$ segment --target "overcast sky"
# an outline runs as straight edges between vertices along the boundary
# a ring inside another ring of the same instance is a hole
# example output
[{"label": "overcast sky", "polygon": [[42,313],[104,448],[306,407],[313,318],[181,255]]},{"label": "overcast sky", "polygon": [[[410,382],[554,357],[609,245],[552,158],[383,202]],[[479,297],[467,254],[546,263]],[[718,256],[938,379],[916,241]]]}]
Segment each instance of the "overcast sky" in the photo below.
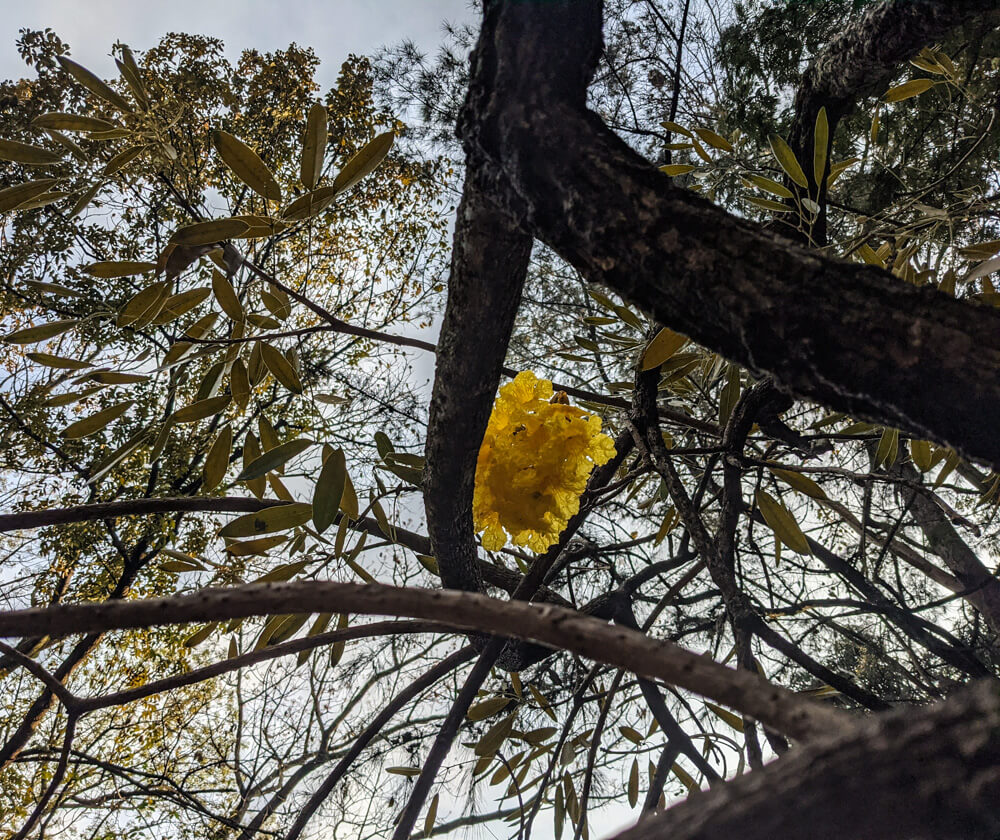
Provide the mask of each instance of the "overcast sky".
[{"label": "overcast sky", "polygon": [[475,0],[463,0],[251,0],[169,0],[155,3],[148,0],[0,0],[0,78],[20,78],[27,69],[16,53],[15,42],[20,28],[43,29],[50,26],[71,48],[73,58],[103,77],[118,75],[109,48],[119,39],[137,51],[151,46],[167,31],[187,31],[219,37],[226,43],[227,55],[234,59],[245,46],[268,51],[286,47],[290,42],[313,47],[322,62],[317,79],[324,89],[333,84],[340,64],[349,53],[370,54],[382,46],[410,39],[426,52],[433,52],[441,38],[442,22],[462,23],[476,18]]}]

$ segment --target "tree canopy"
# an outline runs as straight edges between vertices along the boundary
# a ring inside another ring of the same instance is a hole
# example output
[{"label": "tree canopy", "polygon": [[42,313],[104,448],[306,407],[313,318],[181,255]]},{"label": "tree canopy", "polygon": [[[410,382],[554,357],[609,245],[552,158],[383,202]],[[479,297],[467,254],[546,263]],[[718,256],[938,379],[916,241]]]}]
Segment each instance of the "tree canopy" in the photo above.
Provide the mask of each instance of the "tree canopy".
[{"label": "tree canopy", "polygon": [[452,30],[435,57],[406,44],[346,60],[331,91],[313,81],[319,58],[305,47],[227,58],[217,38],[171,33],[146,50],[113,45],[119,77],[105,80],[78,64],[54,31],[22,31],[17,47],[32,76],[0,83],[0,190],[4,385],[0,394],[4,566],[0,640],[0,827],[10,838],[250,838],[471,836],[772,837],[991,838],[1000,830],[1000,584],[997,561],[1000,451],[991,421],[1000,402],[999,266],[1000,14],[988,0],[805,3],[758,0],[486,0],[478,30]]}]

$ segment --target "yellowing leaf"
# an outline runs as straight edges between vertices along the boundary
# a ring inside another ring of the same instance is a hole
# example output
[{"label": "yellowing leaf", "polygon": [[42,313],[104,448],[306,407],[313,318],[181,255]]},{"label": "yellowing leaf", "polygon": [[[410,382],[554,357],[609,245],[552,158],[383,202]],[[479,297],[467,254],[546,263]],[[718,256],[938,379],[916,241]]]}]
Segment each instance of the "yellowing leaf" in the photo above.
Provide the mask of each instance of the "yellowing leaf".
[{"label": "yellowing leaf", "polygon": [[339,510],[347,479],[345,457],[343,450],[335,449],[325,460],[316,484],[313,500],[313,522],[318,533],[322,534],[335,520]]},{"label": "yellowing leaf", "polygon": [[734,729],[740,732],[744,731],[743,719],[738,715],[726,709],[716,705],[710,702],[706,702],[705,705],[710,711]]},{"label": "yellowing leaf", "polygon": [[921,94],[937,84],[934,80],[928,79],[913,79],[890,89],[884,96],[884,102],[896,102],[905,100]]},{"label": "yellowing leaf", "polygon": [[931,446],[929,441],[911,439],[909,444],[911,457],[915,465],[922,472],[928,472],[932,467],[932,459]]},{"label": "yellowing leaf", "polygon": [[682,175],[692,171],[697,168],[695,166],[687,164],[668,164],[659,167],[660,171],[672,177]]},{"label": "yellowing leaf", "polygon": [[423,834],[425,838],[429,838],[432,834],[438,808],[440,794],[436,793],[432,799],[425,818],[423,828]]},{"label": "yellowing leaf", "polygon": [[818,185],[822,184],[827,157],[827,152],[829,141],[829,125],[825,107],[821,107],[816,118],[814,132],[814,154],[813,159],[815,183]]},{"label": "yellowing leaf", "polygon": [[171,285],[168,281],[154,282],[138,292],[122,307],[116,320],[116,324],[120,327],[129,326],[140,328],[148,324],[158,316],[170,294]]},{"label": "yellowing leaf", "polygon": [[647,347],[642,358],[641,369],[645,371],[658,367],[677,352],[687,342],[688,338],[667,328],[663,328],[656,335]]},{"label": "yellowing leaf", "polygon": [[234,288],[227,278],[214,268],[212,274],[212,291],[217,301],[225,314],[235,321],[243,321],[245,317],[244,310]]},{"label": "yellowing leaf", "polygon": [[826,499],[827,495],[820,485],[811,479],[801,473],[793,471],[773,468],[769,468],[771,473],[799,492],[807,496],[820,500]]},{"label": "yellowing leaf", "polygon": [[763,490],[757,490],[756,495],[756,502],[765,521],[780,541],[797,553],[808,555],[812,553],[806,538],[792,514],[785,506],[773,498]]},{"label": "yellowing leaf", "polygon": [[299,454],[309,447],[313,445],[313,441],[306,439],[295,439],[270,449],[247,465],[237,477],[237,481],[248,481],[265,475]]},{"label": "yellowing leaf", "polygon": [[300,526],[308,522],[312,515],[311,505],[302,503],[278,505],[236,518],[220,529],[219,536],[227,538],[242,538],[286,530]]},{"label": "yellowing leaf", "polygon": [[791,199],[795,196],[789,189],[779,182],[756,174],[750,174],[746,176],[746,181],[753,185],[781,198]]},{"label": "yellowing leaf", "polygon": [[51,187],[59,183],[62,179],[54,178],[45,178],[14,185],[0,190],[0,213],[6,212],[16,209],[48,192]]},{"label": "yellowing leaf", "polygon": [[311,217],[319,213],[331,204],[341,190],[333,186],[327,186],[312,191],[298,197],[285,208],[281,214],[282,218],[291,221],[300,221]]},{"label": "yellowing leaf", "polygon": [[327,114],[326,107],[321,103],[314,103],[309,110],[303,146],[303,151],[300,170],[300,179],[307,189],[314,189],[319,179],[323,164],[327,140]]},{"label": "yellowing leaf", "polygon": [[661,126],[671,132],[676,132],[693,139],[693,135],[690,131],[674,121],[665,120],[660,123]]},{"label": "yellowing leaf", "polygon": [[715,132],[705,128],[695,128],[694,131],[702,141],[716,149],[728,152],[732,152],[733,148],[730,142],[725,138]]},{"label": "yellowing leaf", "polygon": [[267,368],[284,387],[296,394],[302,393],[303,388],[298,376],[288,359],[276,348],[266,342],[259,343],[262,359]]},{"label": "yellowing leaf", "polygon": [[15,331],[3,337],[4,343],[22,345],[35,343],[63,334],[77,324],[78,320],[68,319],[44,324]]},{"label": "yellowing leaf", "polygon": [[63,131],[96,132],[111,130],[116,128],[115,124],[105,120],[97,118],[57,112],[51,112],[40,115],[32,121],[32,125],[39,128]]},{"label": "yellowing leaf", "polygon": [[220,129],[212,132],[212,141],[223,160],[240,180],[264,198],[277,201],[281,200],[281,190],[273,175],[256,152],[233,135]]},{"label": "yellowing leaf", "polygon": [[190,405],[175,411],[171,418],[174,423],[183,423],[196,422],[219,413],[227,407],[231,400],[231,395],[223,395],[200,400]]},{"label": "yellowing leaf", "polygon": [[105,166],[103,172],[103,177],[109,177],[115,174],[141,155],[146,150],[147,146],[135,146],[124,150],[113,157]]},{"label": "yellowing leaf", "polygon": [[895,462],[898,452],[899,433],[897,429],[889,428],[884,429],[877,448],[874,463],[876,467],[884,464],[889,467]]},{"label": "yellowing leaf", "polygon": [[808,188],[808,181],[793,151],[786,141],[778,135],[772,133],[769,137],[769,142],[773,155],[781,167],[793,182],[804,188]]},{"label": "yellowing leaf", "polygon": [[129,400],[108,407],[88,417],[75,422],[62,431],[62,437],[69,439],[79,439],[99,431],[126,413],[133,404],[133,401]]},{"label": "yellowing leaf", "polygon": [[60,54],[57,58],[64,69],[80,84],[96,96],[110,103],[123,112],[131,113],[132,109],[126,100],[97,76],[79,64]]},{"label": "yellowing leaf", "polygon": [[45,366],[57,369],[76,370],[83,369],[93,366],[89,362],[57,356],[52,354],[38,352],[40,353],[27,353],[26,355],[29,359]]},{"label": "yellowing leaf", "polygon": [[218,433],[206,457],[203,472],[203,489],[207,491],[214,489],[223,479],[228,469],[233,437],[231,426],[227,424]]},{"label": "yellowing leaf", "polygon": [[337,192],[341,193],[349,189],[374,170],[386,156],[391,148],[394,141],[394,132],[386,132],[377,136],[353,156],[335,178],[333,185]]},{"label": "yellowing leaf", "polygon": [[116,278],[146,273],[156,269],[156,263],[135,261],[104,261],[91,264],[83,269],[89,275],[100,278]]},{"label": "yellowing leaf", "polygon": [[62,160],[62,155],[43,148],[11,140],[0,140],[0,160],[30,165],[43,165],[57,163]]},{"label": "yellowing leaf", "polygon": [[244,220],[233,218],[228,218],[196,223],[180,228],[173,233],[170,240],[172,244],[187,246],[196,246],[212,244],[236,237],[245,232],[250,227]]}]

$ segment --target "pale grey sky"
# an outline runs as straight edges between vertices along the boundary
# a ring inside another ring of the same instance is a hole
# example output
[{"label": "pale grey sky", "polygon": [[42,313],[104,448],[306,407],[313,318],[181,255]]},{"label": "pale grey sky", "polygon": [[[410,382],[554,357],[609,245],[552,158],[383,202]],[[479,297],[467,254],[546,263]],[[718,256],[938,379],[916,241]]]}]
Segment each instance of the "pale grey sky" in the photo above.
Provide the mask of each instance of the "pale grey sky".
[{"label": "pale grey sky", "polygon": [[167,31],[187,31],[219,37],[225,42],[228,56],[235,57],[245,46],[267,51],[285,47],[292,42],[313,47],[322,62],[317,79],[323,88],[330,87],[347,53],[370,54],[381,46],[411,38],[425,52],[433,52],[441,39],[441,24],[446,20],[458,24],[476,19],[476,7],[467,0],[257,0],[169,0],[163,3],[146,0],[0,0],[0,78],[18,78],[28,74],[14,47],[19,28],[43,29],[49,27],[71,46],[73,58],[104,78],[118,75],[109,48],[118,39],[138,50],[151,46]]}]

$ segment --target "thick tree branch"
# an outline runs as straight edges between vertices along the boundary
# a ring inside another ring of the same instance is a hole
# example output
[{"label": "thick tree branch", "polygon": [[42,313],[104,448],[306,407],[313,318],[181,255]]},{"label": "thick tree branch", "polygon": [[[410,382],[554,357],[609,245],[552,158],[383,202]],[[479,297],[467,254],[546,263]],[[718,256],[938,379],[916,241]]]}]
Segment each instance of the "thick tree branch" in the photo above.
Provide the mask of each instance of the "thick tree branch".
[{"label": "thick tree branch", "polygon": [[311,581],[255,584],[223,589],[206,589],[192,595],[141,600],[67,605],[0,613],[0,637],[23,635],[57,636],[177,623],[217,621],[263,615],[311,612],[330,612],[422,618],[461,629],[532,641],[568,651],[654,679],[660,679],[731,706],[795,738],[806,739],[853,726],[850,716],[806,700],[751,673],[735,671],[666,641],[660,640],[559,607],[515,601],[507,602],[463,592]]},{"label": "thick tree branch", "polygon": [[[957,301],[934,290],[909,286],[881,269],[825,258],[733,217],[689,191],[680,189],[618,139],[584,104],[586,89],[600,48],[601,4],[598,0],[508,4],[490,0],[475,57],[463,137],[469,157],[490,174],[497,200],[592,282],[603,282],[671,327],[755,371],[771,373],[781,388],[840,410],[952,445],[966,455],[1000,468],[1000,441],[991,430],[1000,402],[1000,312]],[[966,363],[975,353],[977,367]]]}]

